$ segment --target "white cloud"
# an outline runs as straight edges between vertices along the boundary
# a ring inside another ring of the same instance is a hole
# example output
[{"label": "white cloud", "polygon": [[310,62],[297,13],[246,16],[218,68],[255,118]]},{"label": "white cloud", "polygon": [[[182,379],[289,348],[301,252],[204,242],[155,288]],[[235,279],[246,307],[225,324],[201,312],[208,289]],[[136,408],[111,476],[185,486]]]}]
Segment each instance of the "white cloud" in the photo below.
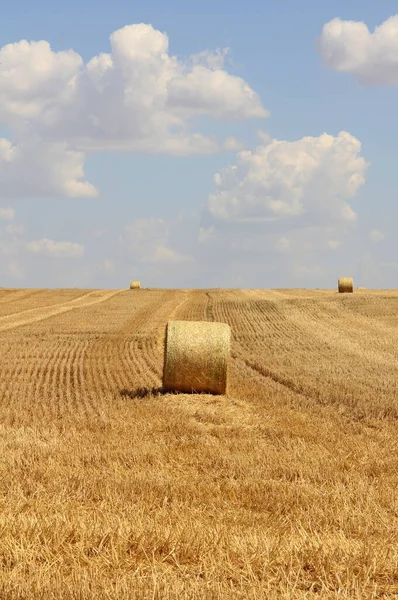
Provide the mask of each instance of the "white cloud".
[{"label": "white cloud", "polygon": [[192,258],[188,256],[180,254],[174,250],[160,243],[154,250],[152,257],[149,262],[164,263],[181,263],[186,262],[192,260]]},{"label": "white cloud", "polygon": [[390,17],[379,26],[375,28],[374,32],[370,32],[366,24],[358,21],[345,21],[338,18],[333,19],[324,26],[321,36],[317,39],[317,48],[325,64],[337,71],[349,73],[364,84],[375,85],[394,86],[398,85],[398,15]]},{"label": "white cloud", "polygon": [[44,196],[92,197],[97,195],[97,191],[93,185],[86,181],[80,181],[84,176],[83,164],[85,159],[82,153],[68,149],[66,143],[62,142],[50,143],[37,140],[27,141],[14,145],[3,137],[0,141],[0,197],[14,197],[23,196],[27,197]]},{"label": "white cloud", "polygon": [[203,65],[213,70],[217,70],[222,69],[225,63],[226,58],[230,52],[230,48],[225,48],[221,49],[219,48],[215,51],[211,51],[207,50],[203,51],[191,56],[191,61],[193,65]]},{"label": "white cloud", "polygon": [[229,221],[248,222],[271,221],[303,215],[310,216],[317,221],[352,222],[357,217],[348,202],[363,184],[368,163],[360,155],[361,143],[349,133],[342,131],[335,137],[326,133],[318,137],[306,137],[294,142],[271,140],[260,146],[254,151],[243,151],[237,154],[237,163],[226,168],[214,176],[216,191],[208,198],[206,209],[215,218]]},{"label": "white cloud", "polygon": [[82,66],[82,59],[78,54],[71,50],[64,52],[53,52],[48,41],[31,41],[21,40],[20,42],[7,44],[0,49],[0,121],[8,123],[14,119],[34,119],[49,113],[54,105],[67,104],[73,94],[73,85],[74,79]]},{"label": "white cloud", "polygon": [[370,239],[374,242],[376,243],[384,240],[385,238],[384,234],[381,232],[377,230],[372,230],[370,233]]},{"label": "white cloud", "polygon": [[232,136],[222,140],[193,130],[195,118],[203,115],[217,119],[244,119],[268,116],[258,96],[243,79],[227,72],[224,67],[227,48],[213,52],[206,50],[183,60],[169,54],[167,35],[146,24],[127,25],[110,35],[111,53],[99,53],[85,64],[81,56],[73,50],[53,51],[48,41],[21,41],[0,47],[0,125],[4,125],[11,131],[12,141],[0,138],[0,198],[19,197],[92,197],[98,194],[96,188],[83,178],[85,155],[91,152],[118,151],[183,155],[205,154],[240,150],[242,143]]},{"label": "white cloud", "polygon": [[320,252],[337,250],[341,245],[341,240],[332,238],[336,235],[343,232],[339,232],[336,226],[325,227],[302,227],[291,230],[284,235],[278,238],[275,244],[275,249],[285,253],[289,253],[295,256],[306,254],[310,255],[315,251]]},{"label": "white cloud", "polygon": [[195,115],[210,115],[217,119],[229,119],[236,120],[244,118],[256,118],[269,116],[269,112],[263,109],[257,95],[243,79],[229,74],[221,69],[213,70],[201,65],[195,65],[189,73],[184,72],[170,81],[168,101],[169,105],[182,111],[183,115],[187,117]]},{"label": "white cloud", "polygon": [[63,258],[77,258],[83,256],[84,252],[84,246],[78,243],[66,242],[56,242],[50,239],[45,238],[40,240],[28,242],[25,246],[30,253]]},{"label": "white cloud", "polygon": [[244,146],[243,142],[231,136],[227,138],[226,138],[223,143],[223,149],[226,151],[238,151],[243,150]]},{"label": "white cloud", "polygon": [[131,255],[137,262],[148,263],[180,263],[192,260],[191,257],[181,254],[169,246],[170,229],[170,225],[160,218],[142,218],[134,221],[125,227],[125,231],[119,238],[119,242]]},{"label": "white cloud", "polygon": [[275,248],[280,251],[283,252],[290,250],[291,246],[291,241],[285,236],[281,236],[277,241],[275,245]]},{"label": "white cloud", "polygon": [[297,228],[290,233],[292,251],[296,252],[294,253],[311,255],[315,251],[318,253],[329,253],[338,250],[342,244],[342,239],[338,239],[336,236],[342,237],[347,235],[349,228],[342,227],[341,225],[336,223],[329,226],[307,227]]},{"label": "white cloud", "polygon": [[219,119],[244,119],[268,116],[257,95],[243,79],[225,71],[223,65],[226,51],[204,52],[183,61],[169,54],[167,35],[146,24],[127,25],[110,35],[111,52],[98,54],[85,64],[80,56],[72,50],[55,52],[46,41],[30,42],[24,40],[0,48],[0,121],[25,138],[33,134],[52,141],[66,140],[80,151],[115,150],[114,149],[148,152],[159,152],[183,154],[220,151],[224,146],[213,139],[188,130],[193,117],[204,115]]},{"label": "white cloud", "polygon": [[[9,220],[13,220],[15,215],[15,213],[14,209],[10,208],[0,208],[0,219]],[[0,142],[1,144],[1,140]]]}]

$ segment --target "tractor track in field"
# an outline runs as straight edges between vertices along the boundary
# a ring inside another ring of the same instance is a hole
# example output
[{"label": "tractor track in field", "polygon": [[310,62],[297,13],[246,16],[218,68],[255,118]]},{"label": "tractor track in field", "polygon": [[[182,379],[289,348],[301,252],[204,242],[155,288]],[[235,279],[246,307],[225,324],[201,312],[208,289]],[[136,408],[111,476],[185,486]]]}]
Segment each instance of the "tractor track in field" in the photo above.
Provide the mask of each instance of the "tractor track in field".
[{"label": "tractor track in field", "polygon": [[20,290],[11,290],[7,291],[3,290],[0,291],[0,299],[1,311],[3,310],[3,306],[8,304],[25,302],[25,300],[29,300],[34,296],[40,295],[39,294],[44,291],[40,289]]},{"label": "tractor track in field", "polygon": [[243,355],[235,352],[231,353],[232,358],[244,364],[249,369],[256,372],[258,374],[263,378],[270,380],[294,393],[309,399],[319,399],[319,395],[313,390],[305,389],[302,385],[298,384],[293,380],[274,371],[268,368],[263,365],[257,364]]},{"label": "tractor track in field", "polygon": [[19,295],[16,293],[0,299],[0,318],[16,316],[20,314],[28,314],[33,310],[43,309],[58,306],[63,303],[78,300],[94,290],[60,289],[62,290],[37,289],[31,289]]},{"label": "tractor track in field", "polygon": [[6,331],[35,323],[61,314],[67,312],[78,309],[83,308],[104,302],[121,292],[121,290],[104,291],[100,292],[96,290],[85,293],[84,295],[64,303],[58,304],[52,307],[42,307],[30,309],[10,315],[0,317],[0,331]]}]

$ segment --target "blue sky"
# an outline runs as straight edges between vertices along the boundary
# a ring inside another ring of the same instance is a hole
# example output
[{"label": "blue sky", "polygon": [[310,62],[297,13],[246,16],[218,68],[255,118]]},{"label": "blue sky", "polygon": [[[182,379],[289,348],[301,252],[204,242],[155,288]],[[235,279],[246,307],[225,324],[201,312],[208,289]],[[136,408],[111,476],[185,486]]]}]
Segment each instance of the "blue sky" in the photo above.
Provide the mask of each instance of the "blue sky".
[{"label": "blue sky", "polygon": [[[334,287],[338,276],[353,275],[356,284],[371,287],[398,287],[398,263],[395,252],[397,133],[398,28],[393,28],[397,5],[389,0],[370,4],[352,0],[321,3],[317,0],[242,3],[205,1],[195,6],[186,2],[113,3],[26,1],[7,5],[0,24],[0,172],[0,275],[5,287],[126,287],[130,279],[140,279],[146,287]],[[90,71],[86,63],[103,52],[109,56]],[[213,53],[228,47],[224,60]],[[48,41],[49,47],[31,45],[40,40]],[[362,32],[361,21],[370,29],[368,37]],[[125,28],[144,23],[151,28]],[[373,36],[374,28],[388,24]]]}]

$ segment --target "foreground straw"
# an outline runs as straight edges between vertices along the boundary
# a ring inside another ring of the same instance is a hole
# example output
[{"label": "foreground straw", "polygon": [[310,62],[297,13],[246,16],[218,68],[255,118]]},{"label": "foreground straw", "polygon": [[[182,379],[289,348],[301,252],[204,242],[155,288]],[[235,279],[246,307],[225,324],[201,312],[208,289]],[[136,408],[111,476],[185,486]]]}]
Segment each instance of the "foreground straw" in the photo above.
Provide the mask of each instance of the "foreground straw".
[{"label": "foreground straw", "polygon": [[130,284],[130,289],[139,289],[141,286],[140,281],[131,281]]},{"label": "foreground straw", "polygon": [[353,278],[339,278],[338,281],[338,289],[339,293],[353,293]]},{"label": "foreground straw", "polygon": [[166,326],[166,334],[163,373],[163,387],[165,391],[178,391],[191,393],[200,392],[223,394],[227,391],[231,333],[230,327],[227,323],[209,322],[169,321]]}]

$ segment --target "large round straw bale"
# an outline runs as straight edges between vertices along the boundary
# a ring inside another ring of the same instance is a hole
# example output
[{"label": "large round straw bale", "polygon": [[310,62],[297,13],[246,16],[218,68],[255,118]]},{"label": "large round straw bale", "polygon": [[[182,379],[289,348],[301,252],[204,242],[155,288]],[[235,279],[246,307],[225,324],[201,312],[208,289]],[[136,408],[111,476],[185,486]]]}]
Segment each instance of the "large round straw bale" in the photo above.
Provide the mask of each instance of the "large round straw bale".
[{"label": "large round straw bale", "polygon": [[166,334],[163,373],[163,387],[165,391],[176,391],[192,393],[203,392],[218,394],[225,394],[227,389],[230,351],[231,329],[227,323],[213,322],[169,321],[166,326]]},{"label": "large round straw bale", "polygon": [[352,293],[353,291],[353,278],[339,278],[338,281],[338,289],[339,293]]},{"label": "large round straw bale", "polygon": [[131,281],[130,284],[130,289],[139,289],[141,286],[140,281]]}]

